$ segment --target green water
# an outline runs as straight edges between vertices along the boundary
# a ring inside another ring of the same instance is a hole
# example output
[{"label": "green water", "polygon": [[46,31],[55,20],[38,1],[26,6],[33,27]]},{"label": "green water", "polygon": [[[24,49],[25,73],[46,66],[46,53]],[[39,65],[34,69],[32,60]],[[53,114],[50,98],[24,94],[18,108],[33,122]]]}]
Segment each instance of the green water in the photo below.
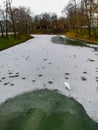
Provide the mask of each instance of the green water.
[{"label": "green water", "polygon": [[59,44],[67,45],[76,46],[86,47],[94,49],[96,51],[98,51],[98,47],[90,46],[90,44],[95,45],[90,42],[87,42],[79,40],[68,38],[70,37],[65,37],[65,38],[61,36],[57,35],[59,36],[55,36],[52,38],[52,42]]},{"label": "green water", "polygon": [[60,94],[56,91],[51,91],[47,89],[43,89],[45,90],[38,90],[24,94],[8,100],[0,106],[0,130],[98,130],[98,124],[91,119],[89,117],[86,113],[82,105],[75,101],[74,99],[66,97]]},{"label": "green water", "polygon": [[56,43],[69,45],[78,46],[85,46],[86,47],[87,46],[88,48],[87,43],[88,42],[85,42],[73,39],[66,37],[65,38],[61,36],[57,35],[59,36],[55,36],[52,38],[52,42]]}]

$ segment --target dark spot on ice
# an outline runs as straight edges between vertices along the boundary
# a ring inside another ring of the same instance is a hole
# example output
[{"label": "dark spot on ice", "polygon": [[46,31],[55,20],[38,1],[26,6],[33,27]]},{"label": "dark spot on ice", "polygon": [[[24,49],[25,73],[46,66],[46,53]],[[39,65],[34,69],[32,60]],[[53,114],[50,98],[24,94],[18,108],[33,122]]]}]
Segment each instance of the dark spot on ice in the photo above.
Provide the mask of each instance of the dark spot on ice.
[{"label": "dark spot on ice", "polygon": [[44,61],[47,61],[47,59],[44,59]]},{"label": "dark spot on ice", "polygon": [[27,78],[24,77],[21,79],[25,80]]},{"label": "dark spot on ice", "polygon": [[3,77],[0,79],[5,79],[7,77]]},{"label": "dark spot on ice", "polygon": [[87,74],[87,72],[82,72],[85,74]]},{"label": "dark spot on ice", "polygon": [[10,82],[6,83],[2,84],[4,85],[8,85]]},{"label": "dark spot on ice", "polygon": [[45,67],[42,67],[42,69],[45,69]]},{"label": "dark spot on ice", "polygon": [[86,81],[87,79],[86,78],[82,76],[81,79],[81,80]]},{"label": "dark spot on ice", "polygon": [[9,76],[9,78],[14,78],[14,76]]},{"label": "dark spot on ice", "polygon": [[0,80],[1,83],[3,81],[1,80]]},{"label": "dark spot on ice", "polygon": [[36,82],[36,80],[32,80],[32,82]]},{"label": "dark spot on ice", "polygon": [[70,79],[67,77],[65,77],[65,79]]},{"label": "dark spot on ice", "polygon": [[30,56],[29,56],[24,60],[29,60]]},{"label": "dark spot on ice", "polygon": [[95,60],[89,58],[87,59],[91,62],[94,62]]},{"label": "dark spot on ice", "polygon": [[12,72],[7,73],[10,74],[12,74]]},{"label": "dark spot on ice", "polygon": [[98,82],[98,80],[95,81]]},{"label": "dark spot on ice", "polygon": [[74,68],[77,68],[77,66],[74,66]]},{"label": "dark spot on ice", "polygon": [[19,77],[19,75],[12,75],[14,76],[9,76],[9,78],[12,78]]},{"label": "dark spot on ice", "polygon": [[98,55],[96,52],[95,55]]},{"label": "dark spot on ice", "polygon": [[76,57],[76,55],[72,55],[75,57]]},{"label": "dark spot on ice", "polygon": [[18,73],[16,76],[15,74],[15,77],[19,77]]},{"label": "dark spot on ice", "polygon": [[53,84],[53,81],[48,81],[48,84]]},{"label": "dark spot on ice", "polygon": [[91,103],[91,101],[88,102]]},{"label": "dark spot on ice", "polygon": [[36,69],[39,70],[39,68]]},{"label": "dark spot on ice", "polygon": [[70,75],[70,73],[65,73],[65,75]]},{"label": "dark spot on ice", "polygon": [[44,75],[40,74],[37,76],[41,77]]},{"label": "dark spot on ice", "polygon": [[19,74],[19,72],[16,72],[16,74]]},{"label": "dark spot on ice", "polygon": [[96,47],[93,48],[95,49],[93,50],[98,51],[98,48]]},{"label": "dark spot on ice", "polygon": [[49,63],[47,64],[51,64],[53,63]]},{"label": "dark spot on ice", "polygon": [[18,60],[18,58],[15,58],[15,60]]},{"label": "dark spot on ice", "polygon": [[14,86],[13,82],[11,85],[10,83],[10,86]]}]

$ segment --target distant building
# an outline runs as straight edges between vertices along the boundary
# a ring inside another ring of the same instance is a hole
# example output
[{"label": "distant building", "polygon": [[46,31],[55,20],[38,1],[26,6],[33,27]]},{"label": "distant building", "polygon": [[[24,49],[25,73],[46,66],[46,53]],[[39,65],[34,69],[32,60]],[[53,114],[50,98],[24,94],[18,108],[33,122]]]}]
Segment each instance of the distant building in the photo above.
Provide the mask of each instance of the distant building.
[{"label": "distant building", "polygon": [[93,12],[92,17],[91,23],[93,27],[98,27],[98,13],[94,13]]}]

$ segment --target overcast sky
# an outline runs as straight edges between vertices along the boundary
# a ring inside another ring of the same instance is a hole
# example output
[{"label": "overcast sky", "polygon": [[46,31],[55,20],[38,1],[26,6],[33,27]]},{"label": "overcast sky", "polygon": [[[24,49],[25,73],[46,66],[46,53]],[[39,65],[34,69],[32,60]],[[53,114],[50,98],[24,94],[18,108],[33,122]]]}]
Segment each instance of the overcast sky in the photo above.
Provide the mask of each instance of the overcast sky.
[{"label": "overcast sky", "polygon": [[40,14],[43,12],[54,12],[59,16],[61,16],[63,14],[61,13],[64,7],[68,1],[69,0],[13,0],[12,5],[15,6],[23,6],[30,7],[31,11],[35,14],[33,15]]}]

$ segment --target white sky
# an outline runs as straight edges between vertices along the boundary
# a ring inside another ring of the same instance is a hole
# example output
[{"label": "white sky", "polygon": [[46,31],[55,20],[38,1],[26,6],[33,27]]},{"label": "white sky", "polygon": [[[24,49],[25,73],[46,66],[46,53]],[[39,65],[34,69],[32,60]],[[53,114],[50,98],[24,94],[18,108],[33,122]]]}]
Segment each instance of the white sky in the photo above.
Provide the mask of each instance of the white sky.
[{"label": "white sky", "polygon": [[34,15],[43,13],[44,12],[54,12],[59,16],[63,15],[62,14],[62,11],[65,6],[69,0],[13,0],[12,5],[15,6],[23,6],[30,7],[31,11],[35,14]]}]

